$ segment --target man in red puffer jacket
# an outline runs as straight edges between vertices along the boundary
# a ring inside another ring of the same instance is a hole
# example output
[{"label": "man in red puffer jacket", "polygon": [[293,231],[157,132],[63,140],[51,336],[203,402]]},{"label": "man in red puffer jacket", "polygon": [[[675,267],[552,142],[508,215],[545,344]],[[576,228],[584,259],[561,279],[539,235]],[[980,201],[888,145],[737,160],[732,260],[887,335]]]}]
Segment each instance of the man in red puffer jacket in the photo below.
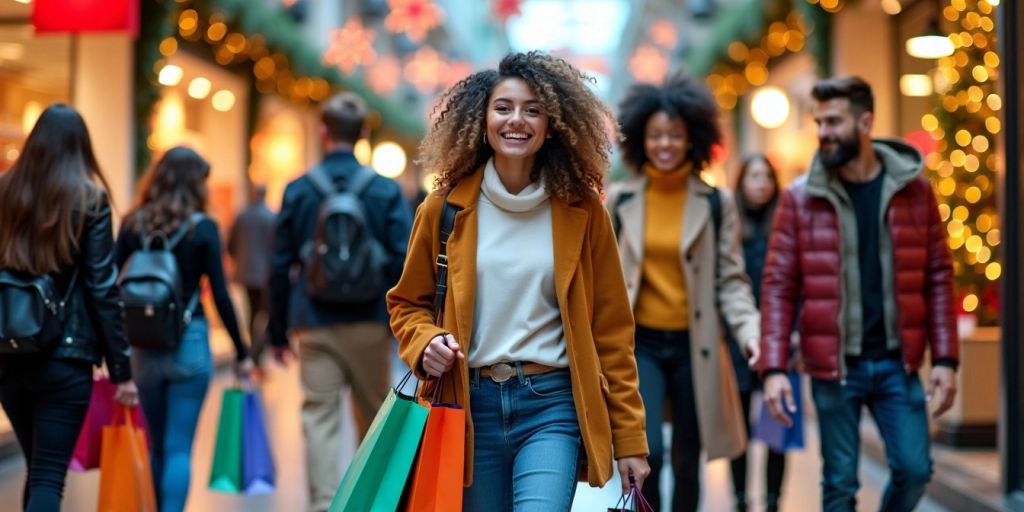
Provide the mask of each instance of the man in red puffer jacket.
[{"label": "man in red puffer jacket", "polygon": [[[880,508],[885,511],[912,511],[931,476],[926,401],[934,397],[938,404],[933,416],[941,415],[953,404],[959,350],[954,318],[951,256],[932,188],[922,173],[922,157],[915,149],[900,141],[872,140],[873,96],[870,86],[858,77],[843,77],[818,82],[813,91],[820,146],[809,171],[781,196],[764,269],[762,285],[762,367],[766,403],[774,417],[789,425],[794,403],[786,372],[790,335],[796,322],[800,335],[800,350],[812,383],[812,394],[818,413],[823,464],[823,510],[828,511],[854,511],[858,486],[859,422],[862,405],[869,408],[882,436],[892,474]],[[932,363],[926,396],[917,373],[928,347]]]}]

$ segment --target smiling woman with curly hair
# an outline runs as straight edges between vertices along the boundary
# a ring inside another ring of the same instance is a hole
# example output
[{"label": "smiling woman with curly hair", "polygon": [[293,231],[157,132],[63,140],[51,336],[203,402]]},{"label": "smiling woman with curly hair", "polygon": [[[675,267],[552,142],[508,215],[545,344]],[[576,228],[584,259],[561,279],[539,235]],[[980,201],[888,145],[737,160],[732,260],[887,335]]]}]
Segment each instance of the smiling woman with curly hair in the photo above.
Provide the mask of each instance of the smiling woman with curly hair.
[{"label": "smiling woman with curly hair", "polygon": [[[624,160],[632,167],[633,176],[610,187],[607,204],[617,226],[619,249],[636,324],[635,355],[638,367],[640,388],[648,413],[647,429],[653,474],[643,492],[655,511],[662,507],[658,477],[665,456],[662,438],[663,404],[667,402],[672,410],[672,471],[675,480],[672,501],[673,511],[696,511],[699,503],[699,465],[702,448],[709,458],[734,457],[744,451],[746,435],[729,349],[719,327],[723,318],[736,339],[743,342],[752,366],[758,355],[759,317],[740,250],[740,228],[737,209],[728,192],[705,183],[700,176],[711,160],[712,147],[722,139],[715,104],[706,87],[691,79],[675,75],[663,85],[635,84],[620,104],[619,118],[625,138],[622,147]],[[745,498],[739,493],[741,510],[745,510]]]},{"label": "smiling woman with curly hair", "polygon": [[435,111],[437,118],[420,147],[421,157],[418,161],[424,168],[437,173],[439,188],[447,188],[480,169],[496,152],[486,139],[488,102],[497,84],[510,77],[516,77],[527,84],[546,114],[550,142],[538,149],[530,178],[531,182],[540,179],[552,194],[566,201],[585,197],[599,190],[609,165],[608,155],[612,146],[608,130],[615,130],[616,124],[612,113],[594,94],[587,85],[592,79],[565,61],[537,52],[511,54],[502,60],[498,69],[478,72],[462,80],[445,93]]},{"label": "smiling woman with curly hair", "polygon": [[[404,360],[420,379],[444,379],[442,402],[454,402],[467,409],[464,510],[570,510],[581,462],[585,460],[589,484],[600,487],[612,477],[612,458],[617,459],[624,492],[631,476],[641,485],[648,472],[644,419],[632,350],[633,323],[609,217],[598,199],[602,180],[608,167],[610,112],[587,87],[587,77],[566,62],[538,52],[505,56],[497,69],[479,72],[458,83],[443,96],[436,121],[421,146],[423,167],[438,173],[439,191],[429,196],[417,212],[403,275],[388,297],[392,325]],[[448,206],[460,210],[452,222],[445,258],[438,256],[449,224],[441,221]]]}]

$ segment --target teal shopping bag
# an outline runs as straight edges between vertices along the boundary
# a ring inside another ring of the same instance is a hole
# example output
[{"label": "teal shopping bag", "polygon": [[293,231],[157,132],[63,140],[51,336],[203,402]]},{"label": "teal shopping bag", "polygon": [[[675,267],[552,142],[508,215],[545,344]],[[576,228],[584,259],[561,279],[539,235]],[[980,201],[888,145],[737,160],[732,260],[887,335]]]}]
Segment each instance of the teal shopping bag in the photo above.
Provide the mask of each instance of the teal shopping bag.
[{"label": "teal shopping bag", "polygon": [[428,415],[428,408],[419,404],[415,397],[402,394],[401,389],[411,376],[411,371],[398,387],[390,390],[344,475],[338,490],[328,512],[395,511],[398,506],[420,443]]},{"label": "teal shopping bag", "polygon": [[242,456],[243,440],[242,436],[244,391],[238,387],[224,390],[222,401],[221,412],[217,432],[209,484],[210,490],[232,493],[238,493],[243,489],[242,476]]}]

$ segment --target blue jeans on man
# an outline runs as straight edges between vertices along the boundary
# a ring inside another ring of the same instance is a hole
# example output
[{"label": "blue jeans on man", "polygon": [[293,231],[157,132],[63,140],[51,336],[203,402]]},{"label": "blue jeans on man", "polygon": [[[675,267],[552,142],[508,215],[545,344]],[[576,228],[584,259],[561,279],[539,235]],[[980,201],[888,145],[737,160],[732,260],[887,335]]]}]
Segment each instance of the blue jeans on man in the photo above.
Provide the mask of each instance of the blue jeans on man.
[{"label": "blue jeans on man", "polygon": [[875,421],[884,443],[891,476],[879,509],[885,512],[908,512],[913,510],[922,496],[932,474],[932,463],[929,452],[929,436],[925,394],[917,373],[905,373],[900,359],[890,358],[876,360],[848,358],[845,382],[812,379],[812,394],[818,415],[823,465],[823,511],[856,511],[856,493],[858,489],[858,460],[860,449],[859,425],[862,407],[867,406]]}]

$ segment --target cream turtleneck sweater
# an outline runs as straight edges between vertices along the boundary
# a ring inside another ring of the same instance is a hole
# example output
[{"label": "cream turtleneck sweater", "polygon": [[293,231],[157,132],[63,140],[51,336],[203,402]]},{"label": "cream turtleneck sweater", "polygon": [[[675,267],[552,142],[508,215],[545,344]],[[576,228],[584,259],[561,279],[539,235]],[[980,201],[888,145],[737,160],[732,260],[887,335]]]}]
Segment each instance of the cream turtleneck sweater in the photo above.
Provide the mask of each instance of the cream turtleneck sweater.
[{"label": "cream turtleneck sweater", "polygon": [[486,164],[478,205],[478,233],[474,327],[468,355],[468,363],[471,368],[486,366],[501,362],[532,362],[558,367],[568,367],[563,328],[555,291],[551,209],[551,198],[541,182],[533,182],[518,194],[511,194],[500,180],[492,160]]}]

